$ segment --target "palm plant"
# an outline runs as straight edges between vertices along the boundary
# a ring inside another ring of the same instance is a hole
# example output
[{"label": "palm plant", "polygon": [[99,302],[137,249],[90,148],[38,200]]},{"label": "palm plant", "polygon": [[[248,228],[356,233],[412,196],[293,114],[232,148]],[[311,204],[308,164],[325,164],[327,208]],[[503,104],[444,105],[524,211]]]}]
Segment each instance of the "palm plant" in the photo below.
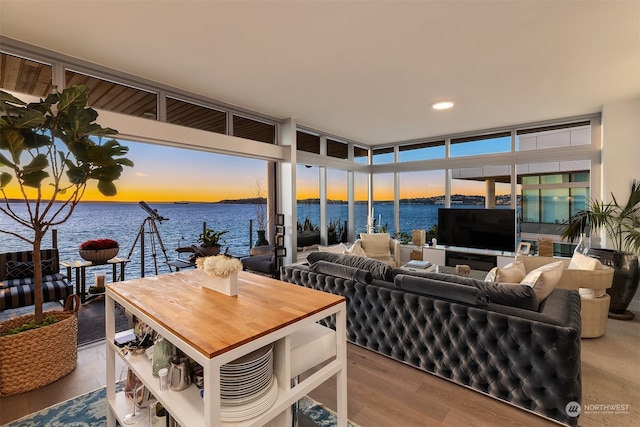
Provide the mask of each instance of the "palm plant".
[{"label": "palm plant", "polygon": [[620,205],[612,193],[612,201],[607,203],[592,199],[590,205],[585,209],[572,216],[564,223],[563,238],[573,241],[584,233],[587,227],[594,231],[604,228],[613,250],[618,253],[638,253],[640,249],[640,182],[633,180],[631,187],[631,191],[628,199],[624,205]]},{"label": "palm plant", "polygon": [[[65,222],[71,215],[83,196],[90,180],[97,180],[97,188],[103,195],[112,196],[117,193],[114,181],[120,178],[124,166],[133,166],[133,162],[123,157],[129,149],[110,137],[102,143],[102,138],[117,134],[116,130],[105,128],[94,122],[99,114],[93,109],[88,107],[88,89],[83,85],[76,85],[59,92],[56,87],[43,101],[28,104],[8,93],[0,90],[0,192],[4,199],[0,207],[0,212],[32,232],[31,236],[26,236],[15,230],[0,230],[4,234],[13,236],[31,244],[33,249],[35,322],[42,323],[43,312],[41,256],[40,250],[43,238],[49,229]],[[8,194],[16,180],[19,198],[11,199]],[[15,207],[19,202],[27,207],[25,213],[20,213]],[[96,143],[91,137],[101,138]]]}]

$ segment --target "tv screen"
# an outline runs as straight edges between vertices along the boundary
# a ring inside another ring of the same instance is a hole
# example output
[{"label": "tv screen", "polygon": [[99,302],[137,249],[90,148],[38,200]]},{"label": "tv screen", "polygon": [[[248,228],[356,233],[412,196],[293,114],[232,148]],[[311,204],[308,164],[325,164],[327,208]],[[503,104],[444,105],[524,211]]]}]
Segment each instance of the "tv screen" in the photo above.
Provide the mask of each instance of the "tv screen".
[{"label": "tv screen", "polygon": [[440,208],[438,212],[438,244],[461,247],[513,252],[515,251],[515,209],[472,209]]}]

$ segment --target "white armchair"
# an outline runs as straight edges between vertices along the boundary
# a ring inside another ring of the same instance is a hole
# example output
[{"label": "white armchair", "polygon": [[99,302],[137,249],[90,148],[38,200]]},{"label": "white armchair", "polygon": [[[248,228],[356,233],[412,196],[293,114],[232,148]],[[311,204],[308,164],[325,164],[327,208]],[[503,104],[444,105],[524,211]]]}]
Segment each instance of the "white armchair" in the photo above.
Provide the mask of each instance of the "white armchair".
[{"label": "white armchair", "polygon": [[583,255],[577,254],[571,259],[540,256],[517,256],[517,260],[522,261],[527,273],[549,263],[562,260],[565,268],[557,287],[573,290],[579,290],[581,298],[582,338],[596,338],[605,334],[610,298],[606,291],[612,285],[614,270],[610,267],[602,265],[597,260],[590,258],[588,260],[595,261],[592,266],[579,266],[580,262],[575,259],[587,258]]},{"label": "white armchair", "polygon": [[361,234],[360,237],[354,244],[350,251],[354,255],[364,256],[382,261],[394,267],[400,266],[400,241],[390,237],[389,233],[375,233],[373,234]]}]

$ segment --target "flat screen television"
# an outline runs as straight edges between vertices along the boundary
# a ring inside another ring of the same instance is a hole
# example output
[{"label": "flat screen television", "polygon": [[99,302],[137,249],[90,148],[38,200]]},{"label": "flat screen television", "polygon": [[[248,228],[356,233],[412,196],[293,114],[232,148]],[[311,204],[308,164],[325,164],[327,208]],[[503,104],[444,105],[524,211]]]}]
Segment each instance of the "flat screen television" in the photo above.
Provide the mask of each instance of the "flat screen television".
[{"label": "flat screen television", "polygon": [[438,244],[469,248],[486,249],[511,252],[515,251],[516,226],[515,209],[488,209],[440,208],[438,212]]}]

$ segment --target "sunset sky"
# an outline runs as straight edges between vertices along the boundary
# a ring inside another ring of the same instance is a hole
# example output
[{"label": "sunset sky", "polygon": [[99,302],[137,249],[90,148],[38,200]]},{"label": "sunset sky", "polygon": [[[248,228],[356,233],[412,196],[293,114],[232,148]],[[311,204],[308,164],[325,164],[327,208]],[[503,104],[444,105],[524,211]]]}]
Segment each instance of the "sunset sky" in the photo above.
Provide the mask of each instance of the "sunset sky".
[{"label": "sunset sky", "polygon": [[[129,147],[128,158],[134,162],[134,168],[126,167],[120,180],[115,182],[118,189],[117,196],[108,198],[99,193],[96,181],[89,182],[83,201],[154,202],[192,201],[213,202],[228,199],[252,198],[257,196],[257,182],[261,183],[263,190],[266,186],[266,165],[265,161],[121,140],[122,144]],[[404,173],[400,175],[401,185],[401,198],[428,197],[444,195],[444,171]],[[318,167],[308,168],[300,164],[297,170],[297,199],[319,198]],[[346,171],[331,170],[327,171],[328,199],[347,200]],[[379,200],[393,200],[393,173],[374,175],[374,199]],[[452,187],[453,193],[484,194],[484,183],[478,182],[470,187],[454,181]],[[356,174],[355,183],[356,200],[367,200],[367,178],[365,174]],[[18,187],[14,180],[7,188],[7,196],[19,198]]]}]

